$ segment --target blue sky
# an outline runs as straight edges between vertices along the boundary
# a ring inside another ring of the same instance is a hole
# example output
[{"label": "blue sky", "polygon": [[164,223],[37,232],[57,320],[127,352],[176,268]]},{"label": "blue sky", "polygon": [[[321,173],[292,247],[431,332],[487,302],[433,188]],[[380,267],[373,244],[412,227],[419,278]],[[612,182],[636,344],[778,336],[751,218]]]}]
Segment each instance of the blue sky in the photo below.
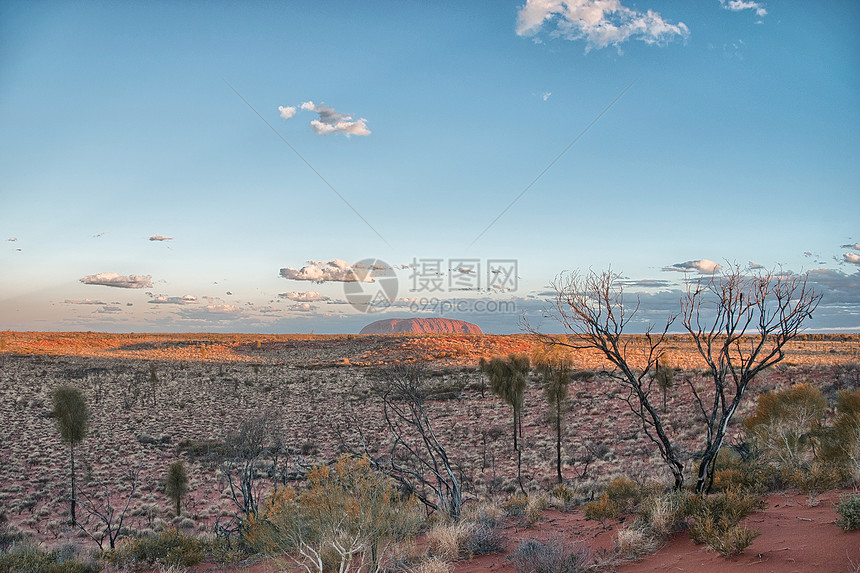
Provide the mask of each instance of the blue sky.
[{"label": "blue sky", "polygon": [[[354,332],[378,318],[438,316],[471,320],[489,332],[517,332],[520,315],[539,318],[550,281],[562,270],[612,268],[634,281],[655,281],[641,291],[645,318],[672,309],[685,279],[713,269],[708,261],[808,272],[825,298],[809,327],[818,330],[860,330],[860,231],[857,214],[860,179],[860,6],[856,2],[650,1],[518,1],[507,2],[239,3],[215,2],[5,2],[0,5],[0,329],[143,331]],[[376,259],[392,266],[387,283],[343,283]],[[381,292],[385,303],[367,310],[355,301]]]}]

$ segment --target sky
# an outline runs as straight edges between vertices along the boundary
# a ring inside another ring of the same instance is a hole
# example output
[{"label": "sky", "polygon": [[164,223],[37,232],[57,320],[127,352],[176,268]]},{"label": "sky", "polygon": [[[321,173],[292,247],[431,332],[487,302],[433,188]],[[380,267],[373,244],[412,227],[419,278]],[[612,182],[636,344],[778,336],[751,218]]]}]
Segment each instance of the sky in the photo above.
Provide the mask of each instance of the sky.
[{"label": "sky", "polygon": [[676,310],[686,282],[732,266],[805,273],[823,298],[807,328],[817,332],[860,330],[860,46],[860,4],[852,0],[825,2],[729,0],[525,0],[486,2],[39,2],[8,0],[0,4],[0,330],[81,330],[119,332],[194,332],[351,333],[378,319],[440,316],[471,321],[490,333],[520,332],[523,317],[549,332],[560,328],[543,318],[559,272],[613,269],[627,279],[626,296],[639,297],[641,314],[633,330]]}]

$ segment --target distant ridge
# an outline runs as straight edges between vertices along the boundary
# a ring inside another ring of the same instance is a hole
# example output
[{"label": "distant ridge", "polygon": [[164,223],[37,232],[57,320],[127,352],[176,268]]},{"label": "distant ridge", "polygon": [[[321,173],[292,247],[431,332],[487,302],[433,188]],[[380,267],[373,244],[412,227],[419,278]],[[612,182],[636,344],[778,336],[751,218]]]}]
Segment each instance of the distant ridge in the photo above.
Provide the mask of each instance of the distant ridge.
[{"label": "distant ridge", "polygon": [[482,330],[476,325],[465,321],[445,318],[409,318],[407,319],[383,319],[367,325],[361,330],[359,334],[383,334],[406,333],[423,333],[483,334]]}]

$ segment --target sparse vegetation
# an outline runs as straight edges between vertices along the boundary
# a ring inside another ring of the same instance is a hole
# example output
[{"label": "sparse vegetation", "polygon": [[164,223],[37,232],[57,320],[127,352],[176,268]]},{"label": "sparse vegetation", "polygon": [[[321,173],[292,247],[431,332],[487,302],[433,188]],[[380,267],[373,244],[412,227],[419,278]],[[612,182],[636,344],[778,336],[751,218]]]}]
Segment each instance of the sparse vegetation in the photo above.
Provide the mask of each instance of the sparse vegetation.
[{"label": "sparse vegetation", "polygon": [[860,529],[860,495],[855,494],[842,496],[836,510],[839,515],[839,519],[837,523],[840,527],[847,531]]},{"label": "sparse vegetation", "polygon": [[[626,403],[608,401],[606,396],[624,397],[594,354],[573,352],[578,370],[569,377],[578,383],[566,399],[577,403],[577,414],[568,413],[559,433],[554,416],[558,411],[544,393],[547,384],[527,384],[515,434],[522,457],[520,481],[507,434],[511,413],[494,397],[481,398],[476,357],[534,351],[522,337],[509,337],[493,347],[482,339],[457,341],[422,336],[369,340],[355,336],[348,354],[343,351],[346,338],[305,338],[318,354],[308,360],[297,338],[271,363],[266,355],[281,344],[266,338],[264,347],[236,338],[239,350],[228,350],[232,337],[207,337],[208,357],[202,362],[192,335],[181,344],[145,335],[127,336],[125,346],[140,358],[52,357],[25,353],[15,341],[3,368],[0,408],[16,432],[2,445],[10,463],[0,465],[0,501],[11,521],[0,530],[0,540],[12,553],[25,549],[29,535],[45,554],[58,550],[64,567],[100,566],[82,549],[73,556],[67,545],[92,551],[97,545],[67,524],[70,448],[58,448],[52,389],[68,381],[90,400],[89,433],[74,446],[78,524],[84,524],[109,547],[109,537],[116,534],[116,550],[104,552],[104,560],[137,544],[154,546],[114,564],[180,570],[196,558],[225,563],[257,547],[250,536],[210,539],[207,534],[239,513],[221,464],[243,422],[272,413],[271,430],[254,465],[253,495],[258,504],[254,519],[262,517],[269,498],[294,496],[285,504],[296,507],[309,486],[309,467],[326,465],[334,475],[342,436],[365,441],[372,457],[408,467],[402,442],[388,432],[379,393],[390,372],[373,364],[420,349],[416,362],[443,353],[431,345],[458,344],[463,353],[444,348],[448,357],[472,356],[471,366],[430,366],[421,404],[464,492],[459,521],[451,522],[442,508],[426,521],[420,508],[414,515],[428,530],[461,529],[451,551],[436,543],[436,553],[454,559],[516,549],[519,536],[544,519],[537,533],[589,508],[585,500],[605,501],[601,520],[618,531],[617,549],[630,558],[647,554],[673,534],[702,522],[700,537],[726,555],[740,550],[754,538],[754,531],[723,527],[721,519],[696,518],[697,497],[684,490],[666,493],[672,476],[651,471],[646,434],[632,426]],[[856,400],[839,366],[816,366],[817,357],[831,361],[855,359],[858,336],[845,339],[846,352],[831,337],[794,339],[790,367],[770,370],[750,388],[750,395],[765,388],[775,394],[802,381],[823,390],[832,408],[800,434],[797,471],[780,473],[751,432],[745,436],[738,421],[728,424],[736,442],[721,449],[714,464],[713,492],[763,492],[769,488],[791,486],[810,493],[809,506],[838,478],[845,485],[856,483]],[[703,426],[694,422],[698,406],[687,385],[709,396],[708,371],[692,358],[690,338],[667,335],[665,356],[670,356],[677,388],[663,411],[672,438],[680,443],[688,472],[701,453]],[[347,534],[334,534],[318,545],[303,536],[290,554],[312,569],[320,562],[327,568],[369,559]],[[423,539],[413,546],[410,534],[380,546],[385,567],[412,572],[424,567],[450,571],[450,562],[428,557]],[[178,509],[165,480],[165,467],[179,456],[185,464],[188,490]],[[393,504],[409,500],[420,492],[419,482],[391,482]],[[106,344],[110,336],[81,334],[76,343],[77,353],[87,357],[88,344]],[[182,362],[146,359],[144,352],[185,352],[192,353]],[[87,495],[93,506],[113,514],[108,527],[82,506]],[[183,549],[163,551],[169,532],[192,541]],[[619,340],[641,353],[648,339],[626,335]],[[136,488],[123,472],[139,464],[141,470]],[[346,415],[361,423],[362,437],[349,433]],[[223,358],[245,352],[254,362],[233,364]],[[659,397],[660,361],[652,371],[655,397]],[[236,497],[242,501],[238,465],[233,468]],[[254,522],[243,514],[239,534]],[[349,354],[350,365],[328,366]],[[611,478],[623,469],[635,478]],[[737,416],[752,415],[752,401]],[[431,489],[423,490],[434,504],[439,501]],[[829,511],[832,492],[819,507]],[[565,482],[556,486],[560,466]],[[547,504],[563,514],[546,513]],[[149,564],[144,555],[161,555]],[[597,533],[598,523],[585,526]]]}]

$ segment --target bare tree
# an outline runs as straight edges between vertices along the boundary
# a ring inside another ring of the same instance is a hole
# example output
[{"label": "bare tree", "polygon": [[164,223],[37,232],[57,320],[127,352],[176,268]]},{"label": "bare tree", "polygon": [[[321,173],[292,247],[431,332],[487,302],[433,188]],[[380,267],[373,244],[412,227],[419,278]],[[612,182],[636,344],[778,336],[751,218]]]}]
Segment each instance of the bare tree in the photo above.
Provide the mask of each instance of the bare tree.
[{"label": "bare tree", "polygon": [[[123,526],[127,511],[139,485],[139,476],[142,465],[138,465],[137,469],[129,470],[128,478],[131,483],[131,489],[121,509],[113,505],[108,485],[102,480],[97,480],[96,484],[98,492],[91,494],[84,489],[79,489],[77,499],[89,517],[82,522],[76,520],[76,525],[88,536],[95,541],[102,550],[105,539],[107,539],[110,549],[115,549],[116,542],[120,536],[126,533]],[[95,525],[90,525],[90,518],[95,521]]]},{"label": "bare tree", "polygon": [[811,317],[821,298],[807,283],[808,276],[786,273],[764,272],[750,276],[743,273],[736,264],[720,274],[689,284],[686,295],[682,302],[682,323],[692,336],[698,350],[710,369],[714,395],[702,395],[688,379],[688,384],[707,425],[706,442],[696,481],[696,492],[710,491],[713,482],[716,457],[723,443],[728,426],[752,380],[761,372],[785,358],[785,345],[797,336],[804,321]]},{"label": "bare tree", "polygon": [[264,493],[265,485],[261,479],[272,436],[273,421],[269,415],[263,416],[244,421],[237,432],[230,434],[225,441],[225,454],[221,469],[227,480],[232,500],[242,516],[255,514]]},{"label": "bare tree", "polygon": [[384,420],[394,441],[385,455],[374,455],[369,449],[360,426],[355,429],[359,432],[363,450],[361,454],[367,457],[376,468],[382,471],[415,495],[429,509],[446,512],[454,521],[459,519],[463,502],[462,484],[459,473],[433,429],[424,403],[428,392],[421,369],[413,366],[393,370],[385,383],[377,386],[376,391],[382,402]]},{"label": "bare tree", "polygon": [[[713,390],[698,391],[690,380],[686,380],[705,422],[706,436],[696,484],[697,492],[708,491],[713,481],[715,461],[728,427],[750,383],[756,375],[784,358],[786,344],[798,334],[804,321],[810,317],[821,299],[808,285],[806,275],[766,273],[746,275],[736,264],[723,272],[688,284],[688,290],[681,302],[683,326],[691,335],[698,350],[711,370]],[[665,428],[660,412],[652,405],[652,390],[660,386],[659,374],[667,331],[678,315],[670,315],[660,331],[648,326],[642,344],[621,335],[638,311],[638,303],[628,307],[623,300],[623,289],[618,273],[606,271],[584,275],[576,273],[564,275],[553,284],[556,294],[555,317],[575,336],[562,338],[541,334],[527,324],[526,328],[543,342],[578,349],[597,349],[614,367],[612,374],[628,391],[625,400],[648,438],[657,445],[664,461],[672,473],[676,489],[684,485],[683,463]]]},{"label": "bare tree", "polygon": [[636,315],[640,304],[626,305],[623,299],[623,287],[618,274],[609,270],[599,273],[591,271],[587,274],[569,273],[559,275],[551,285],[556,293],[554,316],[574,336],[556,337],[542,334],[526,323],[525,328],[545,344],[558,345],[574,349],[596,349],[614,366],[610,374],[627,392],[622,398],[638,420],[646,436],[658,447],[661,457],[672,474],[675,488],[680,489],[684,483],[684,466],[680,453],[670,439],[660,413],[652,402],[652,395],[657,385],[653,373],[662,354],[667,332],[677,315],[669,316],[661,329],[655,331],[653,325],[649,324],[644,335],[644,345],[635,343],[628,337],[623,336],[624,331]]}]

